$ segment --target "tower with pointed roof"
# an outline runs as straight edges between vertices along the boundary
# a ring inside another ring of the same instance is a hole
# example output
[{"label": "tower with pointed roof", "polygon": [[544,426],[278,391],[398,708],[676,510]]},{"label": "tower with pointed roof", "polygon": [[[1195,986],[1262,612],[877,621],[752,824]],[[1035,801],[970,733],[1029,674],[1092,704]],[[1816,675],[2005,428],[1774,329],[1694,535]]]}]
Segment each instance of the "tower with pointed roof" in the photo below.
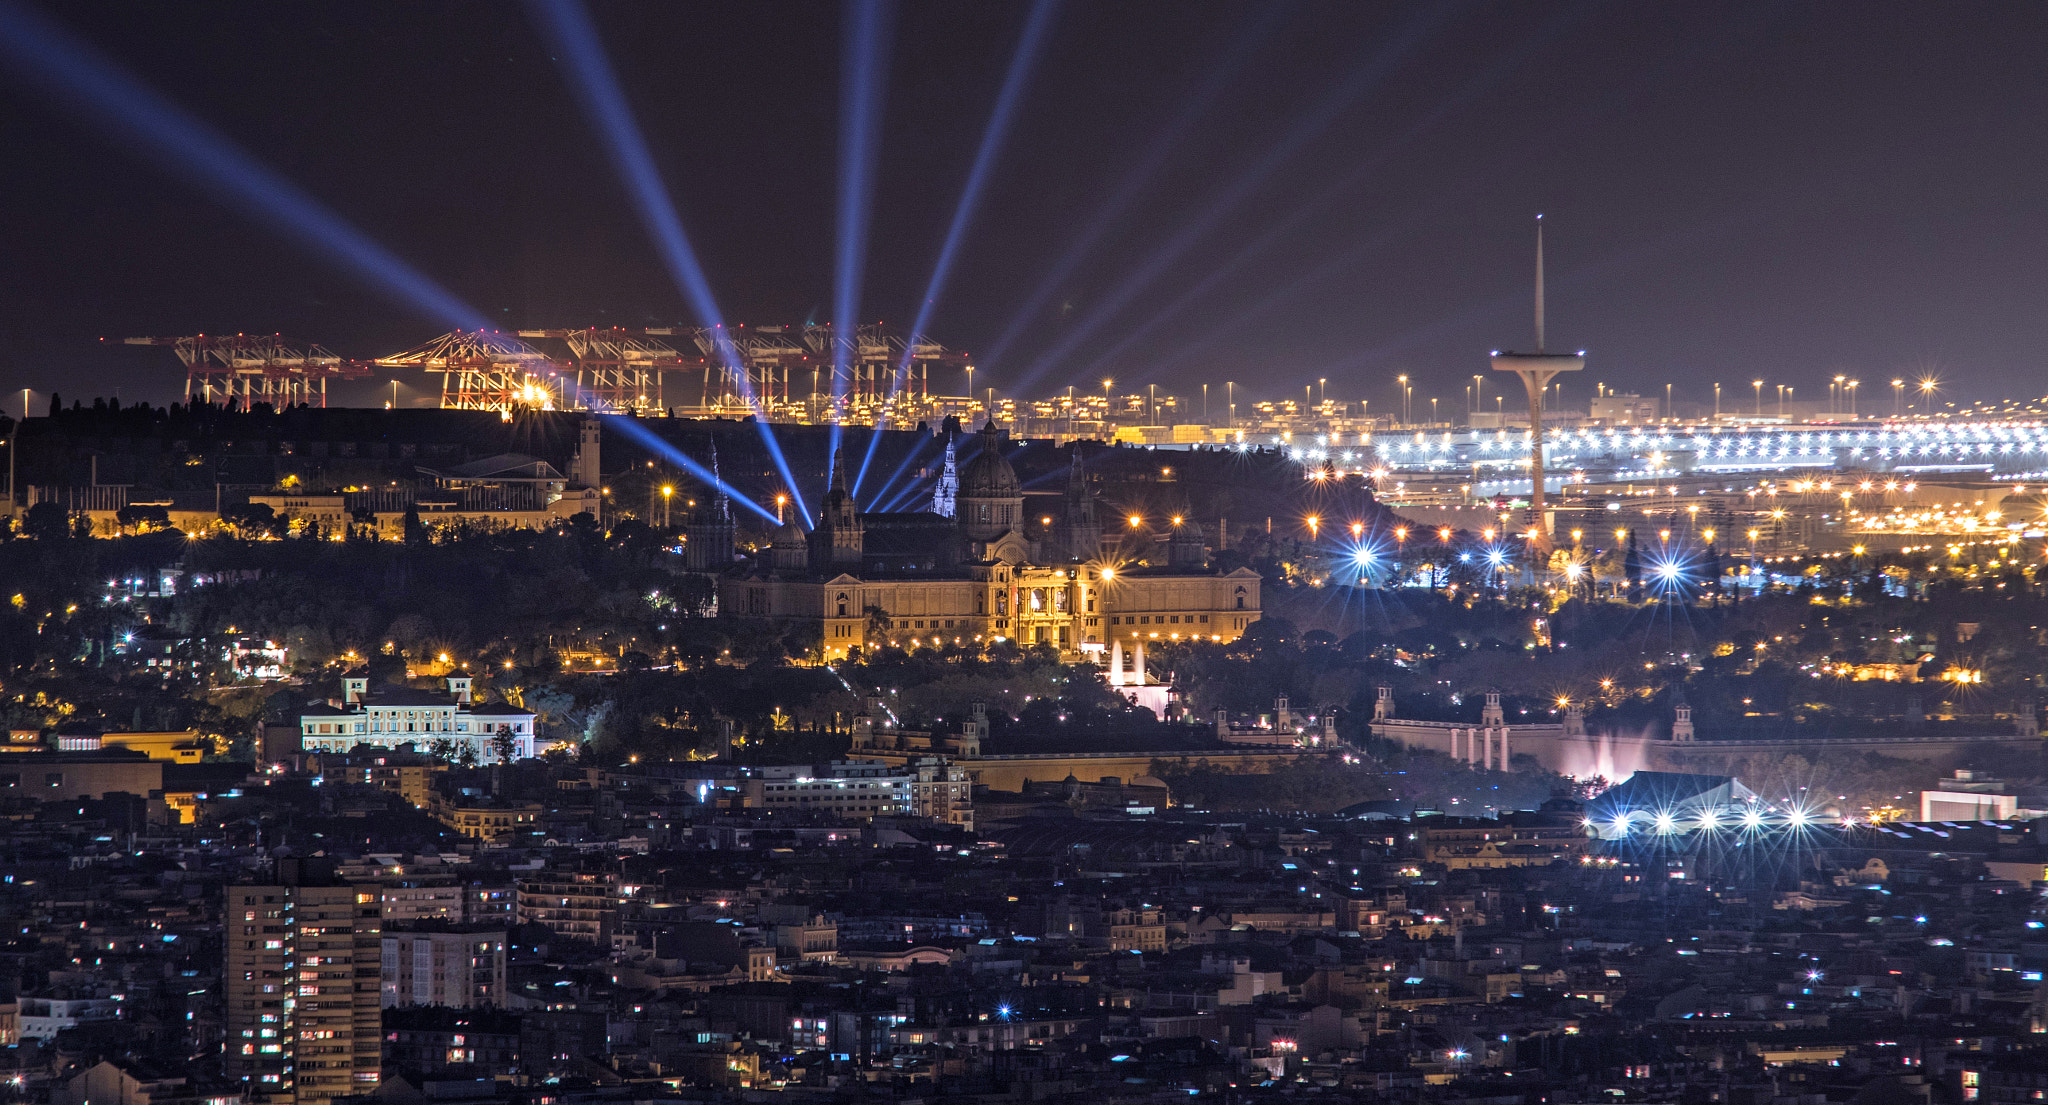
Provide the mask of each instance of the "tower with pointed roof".
[{"label": "tower with pointed roof", "polygon": [[1530,443],[1529,469],[1532,481],[1529,512],[1530,524],[1527,535],[1531,548],[1547,552],[1551,545],[1546,509],[1545,467],[1544,394],[1553,378],[1562,373],[1582,371],[1586,362],[1583,353],[1567,354],[1548,353],[1545,349],[1545,302],[1542,224],[1540,213],[1537,224],[1534,296],[1535,353],[1496,351],[1490,360],[1493,371],[1515,373],[1525,385],[1529,403]]},{"label": "tower with pointed roof", "polygon": [[1099,556],[1102,540],[1102,527],[1096,513],[1094,497],[1088,486],[1081,460],[1081,449],[1076,445],[1071,460],[1069,478],[1051,552],[1053,556],[1078,561],[1091,561]]},{"label": "tower with pointed roof", "polygon": [[959,480],[956,462],[956,449],[955,434],[950,428],[943,431],[945,438],[943,467],[934,491],[932,513],[947,518],[955,517]]},{"label": "tower with pointed roof", "polygon": [[729,498],[720,476],[716,442],[714,438],[710,447],[711,470],[714,482],[711,499],[694,510],[691,519],[685,524],[685,562],[690,569],[698,571],[717,571],[731,564],[735,558],[737,530],[732,517]]},{"label": "tower with pointed roof", "polygon": [[845,468],[845,449],[835,455],[831,480],[817,524],[810,536],[813,568],[821,571],[838,570],[858,572],[862,564],[864,541],[864,526],[858,506],[849,489]]}]

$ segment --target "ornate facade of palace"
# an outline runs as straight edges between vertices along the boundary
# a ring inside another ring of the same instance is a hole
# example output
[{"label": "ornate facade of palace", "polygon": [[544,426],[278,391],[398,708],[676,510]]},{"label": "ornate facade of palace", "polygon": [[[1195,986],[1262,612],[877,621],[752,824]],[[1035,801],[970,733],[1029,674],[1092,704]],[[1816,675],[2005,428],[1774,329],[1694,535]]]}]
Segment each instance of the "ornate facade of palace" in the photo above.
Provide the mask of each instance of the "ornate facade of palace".
[{"label": "ornate facade of palace", "polygon": [[1111,554],[1094,498],[1077,464],[1059,506],[1028,525],[1024,492],[993,424],[980,431],[978,452],[942,490],[951,493],[953,512],[859,512],[848,490],[843,464],[836,464],[817,525],[807,534],[794,523],[778,528],[767,547],[745,563],[734,563],[729,515],[712,507],[689,534],[693,567],[720,572],[719,607],[728,614],[818,626],[826,660],[842,659],[855,647],[892,644],[907,647],[1006,639],[1026,645],[1048,644],[1069,655],[1103,652],[1113,640],[1233,640],[1260,616],[1259,575],[1249,570],[1211,571],[1201,528],[1190,520],[1175,526],[1158,550],[1138,560]]}]

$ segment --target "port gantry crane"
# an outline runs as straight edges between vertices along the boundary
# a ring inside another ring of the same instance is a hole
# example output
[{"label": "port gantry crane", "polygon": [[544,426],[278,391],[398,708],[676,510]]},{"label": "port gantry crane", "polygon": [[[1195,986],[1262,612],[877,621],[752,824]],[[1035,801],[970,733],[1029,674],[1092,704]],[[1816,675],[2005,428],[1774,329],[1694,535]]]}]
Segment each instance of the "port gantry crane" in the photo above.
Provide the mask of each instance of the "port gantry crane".
[{"label": "port gantry crane", "polygon": [[280,409],[294,405],[326,406],[326,383],[331,379],[357,379],[370,375],[370,365],[346,359],[315,343],[297,343],[277,334],[236,334],[226,335],[197,335],[178,337],[132,337],[123,340],[128,345],[170,347],[187,369],[185,400],[190,403],[196,391],[205,403],[238,401],[246,407],[262,401]]},{"label": "port gantry crane", "polygon": [[577,329],[518,330],[520,338],[561,340],[570,349],[576,389],[569,404],[609,413],[666,409],[663,373],[682,369],[684,362],[676,349],[658,338],[688,331],[672,328],[591,328]]},{"label": "port gantry crane", "polygon": [[[215,402],[325,405],[328,379],[364,379],[378,369],[414,370],[441,376],[441,408],[509,412],[516,408],[614,413],[667,411],[665,374],[680,371],[703,372],[698,411],[741,405],[761,415],[784,414],[802,398],[794,385],[809,370],[810,417],[869,419],[898,403],[922,404],[931,400],[930,367],[967,364],[966,355],[929,341],[914,341],[873,324],[841,336],[829,325],[606,328],[452,331],[406,351],[368,361],[348,360],[319,345],[293,342],[279,335],[244,334],[125,339],[128,344],[172,347],[187,368],[186,397]],[[836,394],[841,410],[829,414],[815,406]],[[563,343],[539,349],[525,339]],[[693,344],[701,357],[678,352]]]},{"label": "port gantry crane", "polygon": [[507,331],[452,331],[405,352],[375,360],[379,367],[413,369],[442,375],[442,409],[494,410],[508,414],[515,407],[548,410],[582,406],[573,395],[564,394],[566,378],[562,365]]}]

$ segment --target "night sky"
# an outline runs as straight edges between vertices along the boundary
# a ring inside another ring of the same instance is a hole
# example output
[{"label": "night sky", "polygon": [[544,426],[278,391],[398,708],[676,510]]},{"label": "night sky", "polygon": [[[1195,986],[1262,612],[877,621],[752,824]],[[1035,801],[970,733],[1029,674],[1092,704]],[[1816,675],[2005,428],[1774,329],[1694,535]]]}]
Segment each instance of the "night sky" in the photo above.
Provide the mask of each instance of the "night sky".
[{"label": "night sky", "polygon": [[[1588,350],[1580,404],[1596,380],[1705,401],[1719,379],[1736,407],[1758,377],[1818,399],[1837,372],[1863,378],[1865,408],[1889,409],[1889,378],[1938,372],[1953,398],[2041,395],[2040,349],[2047,347],[2048,182],[2048,7],[2034,4],[1248,4],[1067,2],[1060,6],[930,324],[932,337],[975,354],[978,384],[1039,394],[1104,377],[1190,392],[1229,380],[1275,398],[1328,376],[1331,396],[1391,403],[1400,371],[1453,407],[1490,349],[1528,346],[1532,218],[1549,227],[1551,345]],[[506,3],[67,3],[39,8],[506,328],[694,323],[545,40],[522,6]],[[183,377],[169,350],[100,345],[99,338],[272,329],[366,359],[416,345],[446,328],[162,164],[19,68],[0,67],[0,389],[17,389],[172,400]],[[592,3],[597,26],[727,319],[756,324],[831,320],[844,9],[833,3]],[[1030,6],[950,0],[895,8],[861,316],[907,326],[923,293]],[[1091,224],[1106,228],[1076,262],[1062,263]]]}]

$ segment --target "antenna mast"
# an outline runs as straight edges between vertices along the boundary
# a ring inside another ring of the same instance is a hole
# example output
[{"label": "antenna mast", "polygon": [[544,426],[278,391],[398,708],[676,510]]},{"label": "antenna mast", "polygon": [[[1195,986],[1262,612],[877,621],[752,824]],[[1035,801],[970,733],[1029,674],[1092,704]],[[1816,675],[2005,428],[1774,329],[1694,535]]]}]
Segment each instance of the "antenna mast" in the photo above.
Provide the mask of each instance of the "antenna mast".
[{"label": "antenna mast", "polygon": [[1535,345],[1536,353],[1543,354],[1545,345],[1545,295],[1542,220],[1542,214],[1537,214],[1534,297]]}]

